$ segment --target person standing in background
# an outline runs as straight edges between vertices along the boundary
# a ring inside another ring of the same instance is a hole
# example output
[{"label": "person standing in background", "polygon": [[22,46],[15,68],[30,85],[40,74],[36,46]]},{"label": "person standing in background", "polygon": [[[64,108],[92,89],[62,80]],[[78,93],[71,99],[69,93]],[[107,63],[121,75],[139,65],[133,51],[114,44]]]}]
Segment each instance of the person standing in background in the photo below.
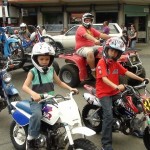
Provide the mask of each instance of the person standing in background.
[{"label": "person standing in background", "polygon": [[137,40],[137,35],[138,35],[137,31],[135,27],[135,25],[131,24],[131,27],[128,33],[129,37],[129,40],[130,44],[129,45],[131,49],[135,49],[135,47]]},{"label": "person standing in background", "polygon": [[44,25],[42,25],[41,28],[42,35],[46,35],[47,33],[47,32]]},{"label": "person standing in background", "polygon": [[105,21],[104,20],[103,25],[102,33],[106,33],[105,34],[109,35],[110,31],[110,29],[108,25],[109,25],[109,22],[108,21]]}]

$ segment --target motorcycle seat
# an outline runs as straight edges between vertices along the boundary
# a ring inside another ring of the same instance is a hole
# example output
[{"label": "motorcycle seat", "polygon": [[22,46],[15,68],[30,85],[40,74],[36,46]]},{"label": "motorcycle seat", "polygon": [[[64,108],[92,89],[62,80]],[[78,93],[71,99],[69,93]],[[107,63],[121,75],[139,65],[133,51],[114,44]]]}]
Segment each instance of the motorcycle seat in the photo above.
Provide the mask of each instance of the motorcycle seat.
[{"label": "motorcycle seat", "polygon": [[16,105],[16,107],[17,107],[22,110],[23,110],[29,114],[32,114],[30,107],[30,101],[28,100],[21,100],[23,101],[19,101]]}]

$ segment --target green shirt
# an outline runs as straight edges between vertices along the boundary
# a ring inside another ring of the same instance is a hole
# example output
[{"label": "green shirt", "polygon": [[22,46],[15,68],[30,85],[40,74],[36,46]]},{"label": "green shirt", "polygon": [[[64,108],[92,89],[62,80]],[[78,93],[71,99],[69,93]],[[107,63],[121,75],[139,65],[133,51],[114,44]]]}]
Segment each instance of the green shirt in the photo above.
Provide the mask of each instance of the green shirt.
[{"label": "green shirt", "polygon": [[53,80],[54,72],[54,68],[52,67],[50,67],[50,69],[46,74],[39,72],[39,73],[41,77],[42,84],[40,84],[39,75],[38,76],[38,71],[35,67],[30,70],[33,75],[32,86],[32,90],[40,94],[49,93],[47,94],[54,95],[54,85]]}]

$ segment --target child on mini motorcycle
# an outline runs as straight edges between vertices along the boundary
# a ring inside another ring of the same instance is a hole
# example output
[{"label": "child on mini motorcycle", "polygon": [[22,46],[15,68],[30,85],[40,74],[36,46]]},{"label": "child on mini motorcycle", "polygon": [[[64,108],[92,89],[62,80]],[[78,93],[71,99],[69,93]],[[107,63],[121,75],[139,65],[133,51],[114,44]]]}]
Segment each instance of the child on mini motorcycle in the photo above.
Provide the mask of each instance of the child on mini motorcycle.
[{"label": "child on mini motorcycle", "polygon": [[[54,93],[54,85],[53,80],[55,80],[57,84],[61,87],[69,90],[78,93],[78,90],[76,88],[72,88],[60,80],[58,76],[56,74],[52,65],[54,58],[55,52],[53,47],[44,42],[43,42],[36,43],[33,48],[32,51],[31,59],[34,66],[29,72],[25,81],[23,85],[22,89],[32,97],[32,101],[30,102],[31,112],[32,110],[32,115],[30,119],[28,130],[27,145],[27,150],[36,149],[37,147],[38,141],[40,137],[39,134],[40,126],[42,115],[42,109],[43,103],[38,103],[41,99],[41,95],[39,94],[49,93],[47,94],[53,95]],[[32,89],[29,87],[32,82]]]},{"label": "child on mini motorcycle", "polygon": [[[113,120],[112,105],[112,101],[116,95],[117,96],[120,92],[121,90],[122,92],[125,88],[123,84],[119,84],[119,75],[126,75],[131,78],[138,80],[142,82],[143,81],[149,82],[149,79],[144,79],[134,74],[126,69],[118,62],[117,61],[125,50],[125,45],[123,41],[119,38],[115,37],[111,37],[113,38],[108,39],[105,44],[103,54],[103,58],[99,60],[96,70],[96,94],[100,101],[102,106],[103,111],[103,115],[102,134],[101,142],[102,144],[102,150],[113,150],[112,145],[112,128]],[[142,134],[141,130],[137,130],[132,132],[139,137],[142,137]]]}]

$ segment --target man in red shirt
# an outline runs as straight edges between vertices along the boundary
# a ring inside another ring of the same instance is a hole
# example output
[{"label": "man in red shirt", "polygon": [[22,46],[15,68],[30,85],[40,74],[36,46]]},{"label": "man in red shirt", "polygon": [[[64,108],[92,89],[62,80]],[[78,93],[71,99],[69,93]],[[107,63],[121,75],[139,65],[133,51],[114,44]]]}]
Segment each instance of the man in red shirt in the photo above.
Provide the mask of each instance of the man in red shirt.
[{"label": "man in red shirt", "polygon": [[117,61],[125,50],[125,45],[123,41],[119,38],[114,37],[107,40],[105,45],[103,54],[103,58],[99,60],[96,70],[96,94],[99,99],[102,106],[103,111],[103,115],[102,134],[101,142],[102,144],[102,150],[113,150],[112,145],[112,131],[113,119],[112,106],[112,102],[115,97],[119,96],[120,91],[124,91],[124,86],[123,84],[119,84],[119,75],[126,75],[131,78],[141,81],[141,82],[145,80],[148,82],[150,81],[148,79],[144,79],[134,74],[126,69],[118,62]]},{"label": "man in red shirt", "polygon": [[75,49],[77,54],[81,56],[86,58],[87,60],[87,62],[91,69],[92,73],[92,74],[95,78],[95,62],[94,53],[98,48],[100,45],[100,38],[105,39],[107,39],[111,37],[107,35],[99,32],[99,31],[92,27],[93,19],[94,16],[93,15],[89,13],[85,13],[82,17],[82,25],[78,27],[75,37],[76,41]]}]

